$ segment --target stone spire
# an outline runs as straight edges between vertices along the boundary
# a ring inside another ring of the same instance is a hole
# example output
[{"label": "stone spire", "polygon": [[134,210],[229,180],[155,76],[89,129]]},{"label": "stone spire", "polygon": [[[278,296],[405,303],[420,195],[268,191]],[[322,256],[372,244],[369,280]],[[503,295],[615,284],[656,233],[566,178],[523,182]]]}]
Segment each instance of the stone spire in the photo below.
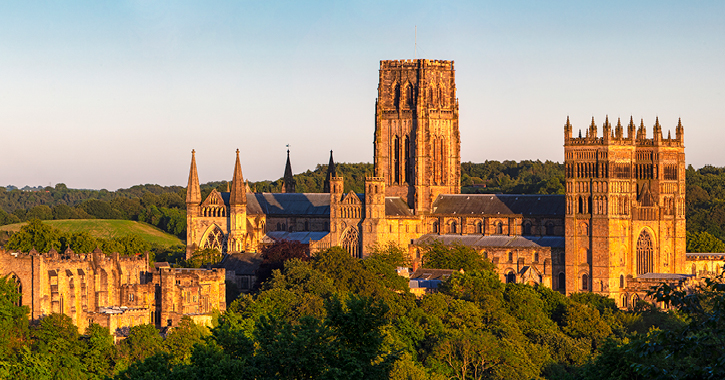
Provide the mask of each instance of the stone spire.
[{"label": "stone spire", "polygon": [[565,141],[567,141],[572,138],[572,126],[569,119],[569,117],[567,114],[567,118],[566,123],[564,126]]},{"label": "stone spire", "polygon": [[246,196],[246,188],[242,173],[240,161],[239,156],[239,151],[237,148],[236,153],[236,160],[234,169],[229,202],[230,202],[230,205],[239,205],[246,204],[247,201]]},{"label": "stone spire", "polygon": [[627,138],[633,141],[635,140],[635,133],[636,127],[633,121],[633,117],[631,115],[630,117],[630,121],[628,125],[628,134]]},{"label": "stone spire", "polygon": [[327,173],[326,178],[324,182],[323,193],[330,193],[330,182],[331,178],[337,177],[335,165],[333,158],[333,152],[331,149],[330,153],[330,156]]},{"label": "stone spire", "polygon": [[615,129],[615,135],[617,139],[622,139],[623,135],[623,126],[621,125],[621,121],[619,117]]},{"label": "stone spire", "polygon": [[198,175],[197,171],[197,167],[195,159],[195,150],[192,150],[192,157],[187,189],[186,204],[197,204],[201,203],[201,194]]},{"label": "stone spire", "polygon": [[287,151],[287,158],[284,176],[283,180],[284,182],[282,190],[283,193],[295,193],[295,186],[296,186],[294,177],[293,177],[290,160],[289,149]]},{"label": "stone spire", "polygon": [[681,118],[678,118],[678,124],[676,128],[676,140],[681,143],[683,142],[684,134],[684,128],[682,124],[681,123]]}]

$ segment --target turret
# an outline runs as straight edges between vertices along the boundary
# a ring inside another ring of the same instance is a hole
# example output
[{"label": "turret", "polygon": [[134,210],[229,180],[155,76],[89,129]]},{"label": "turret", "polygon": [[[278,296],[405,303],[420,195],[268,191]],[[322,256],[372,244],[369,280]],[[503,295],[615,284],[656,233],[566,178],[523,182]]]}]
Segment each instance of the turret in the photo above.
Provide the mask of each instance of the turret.
[{"label": "turret", "polygon": [[244,179],[242,173],[239,155],[239,148],[236,151],[236,159],[230,193],[230,201],[229,199],[230,206],[241,205],[246,205],[247,201],[246,196],[246,187]]},{"label": "turret", "polygon": [[192,157],[190,170],[188,182],[187,187],[187,191],[186,200],[187,206],[190,204],[194,204],[198,206],[201,202],[201,195],[196,163],[195,158],[195,150],[192,150]]},{"label": "turret", "polygon": [[660,123],[659,125],[658,117],[656,117],[656,121],[654,126],[653,129],[653,139],[655,144],[657,145],[661,143],[662,139],[662,129]]},{"label": "turret", "polygon": [[639,128],[637,132],[637,140],[645,140],[646,138],[646,128],[644,124],[643,119],[641,119],[641,123]]},{"label": "turret", "polygon": [[237,148],[236,153],[236,158],[231,187],[229,202],[229,227],[230,229],[229,234],[227,252],[241,252],[246,249],[245,244],[247,231],[246,230],[247,222],[246,213],[247,197],[246,199],[247,187],[243,178],[239,155],[239,151]]},{"label": "turret", "polygon": [[194,227],[194,219],[197,215],[198,217],[201,200],[201,193],[200,189],[194,150],[192,150],[192,157],[187,189],[186,203],[187,209],[187,241],[186,258],[189,259],[197,247],[194,243],[197,241],[196,236],[196,230]]},{"label": "turret", "polygon": [[565,123],[564,129],[564,133],[565,143],[572,139],[572,126],[569,119],[569,116],[567,116],[566,125]]},{"label": "turret", "polygon": [[621,125],[621,121],[619,117],[618,120],[617,124],[615,128],[615,138],[619,140],[621,140],[623,137],[623,126]]},{"label": "turret", "polygon": [[333,178],[337,176],[336,171],[335,164],[333,158],[333,152],[331,149],[330,153],[330,157],[328,165],[327,173],[326,178],[324,182],[323,189],[323,193],[331,193],[330,180]]},{"label": "turret", "polygon": [[627,137],[630,141],[634,142],[634,141],[636,137],[636,127],[633,121],[633,118],[634,117],[630,116],[630,121],[628,125],[628,133]]},{"label": "turret", "polygon": [[598,131],[597,129],[597,125],[595,124],[594,117],[592,117],[592,121],[587,131],[587,139],[592,139],[592,140],[597,138]]},{"label": "turret", "polygon": [[681,123],[681,118],[678,118],[678,124],[676,128],[676,140],[681,144],[685,143],[684,142],[684,128]]},{"label": "turret", "polygon": [[608,120],[608,114],[605,118],[605,121],[603,125],[603,140],[606,144],[610,140],[612,136],[612,132],[611,125]]},{"label": "turret", "polygon": [[292,172],[289,152],[289,148],[287,151],[287,158],[285,170],[283,180],[283,184],[282,193],[294,193],[297,191],[295,190],[296,184]]}]

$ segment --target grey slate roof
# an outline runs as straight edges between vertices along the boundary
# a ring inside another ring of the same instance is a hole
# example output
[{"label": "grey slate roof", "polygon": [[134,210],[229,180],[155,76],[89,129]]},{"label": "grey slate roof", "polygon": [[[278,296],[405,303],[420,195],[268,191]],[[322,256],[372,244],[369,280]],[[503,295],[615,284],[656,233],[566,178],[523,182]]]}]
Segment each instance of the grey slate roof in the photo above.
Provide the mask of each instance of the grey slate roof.
[{"label": "grey slate roof", "polygon": [[445,280],[454,272],[457,270],[445,269],[418,268],[415,272],[410,275],[410,279],[425,280]]},{"label": "grey slate roof", "polygon": [[249,193],[247,199],[247,212],[251,214],[282,215],[328,216],[330,213],[330,197],[328,193]]},{"label": "grey slate roof", "polygon": [[255,252],[246,252],[242,253],[234,253],[225,255],[221,263],[214,266],[223,268],[227,271],[234,271],[236,275],[254,275],[262,260],[261,253]]},{"label": "grey slate roof", "polygon": [[565,197],[561,195],[524,195],[502,194],[451,194],[449,195],[441,195],[433,202],[433,214],[478,215],[505,215],[520,214],[524,216],[541,216],[564,217],[565,211]]},{"label": "grey slate roof", "polygon": [[408,207],[408,206],[402,198],[398,197],[385,197],[385,210],[386,216],[413,216],[412,211]]},{"label": "grey slate roof", "polygon": [[645,274],[641,274],[636,276],[637,279],[668,279],[673,280],[671,279],[677,280],[686,279],[694,276],[695,275],[683,274],[660,273],[647,273]]},{"label": "grey slate roof", "polygon": [[443,235],[433,234],[427,234],[413,240],[414,244],[427,244],[432,243],[435,239],[446,245],[459,244],[466,246],[482,248],[487,247],[533,248],[538,247],[564,248],[565,241],[565,237],[561,236],[522,236],[492,235],[486,236],[478,234],[470,235],[447,234]]},{"label": "grey slate roof", "polygon": [[330,233],[328,232],[297,232],[275,231],[269,231],[262,240],[263,243],[273,243],[276,241],[283,240],[298,241],[303,244],[309,244],[310,240],[320,240]]}]

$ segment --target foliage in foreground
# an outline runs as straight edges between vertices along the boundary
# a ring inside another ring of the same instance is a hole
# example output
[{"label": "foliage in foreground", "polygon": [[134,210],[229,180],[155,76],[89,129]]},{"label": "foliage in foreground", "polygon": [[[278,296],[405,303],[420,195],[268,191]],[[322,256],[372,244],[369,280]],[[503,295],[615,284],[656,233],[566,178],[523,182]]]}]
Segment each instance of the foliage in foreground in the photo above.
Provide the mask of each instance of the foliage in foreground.
[{"label": "foliage in foreground", "polygon": [[[458,246],[455,250],[469,265],[465,273],[454,272],[438,292],[416,299],[407,289],[406,279],[397,275],[395,269],[404,259],[401,248],[391,245],[376,247],[374,255],[362,260],[352,258],[341,248],[331,248],[305,261],[294,258],[284,260],[254,295],[244,295],[232,302],[211,331],[185,320],[164,339],[151,325],[133,327],[124,341],[114,346],[108,331],[94,324],[81,336],[65,315],[54,314],[28,325],[27,308],[16,306],[17,296],[13,281],[0,279],[0,377],[21,378],[102,378],[108,376],[123,379],[150,378],[365,379],[484,379],[698,378],[712,372],[711,379],[721,375],[723,289],[719,282],[706,282],[694,296],[663,287],[654,295],[683,311],[664,313],[642,302],[634,311],[619,311],[610,299],[587,292],[566,297],[545,287],[502,283],[490,263]],[[431,247],[423,261],[428,262],[444,247]],[[460,268],[460,259],[441,264]]]}]

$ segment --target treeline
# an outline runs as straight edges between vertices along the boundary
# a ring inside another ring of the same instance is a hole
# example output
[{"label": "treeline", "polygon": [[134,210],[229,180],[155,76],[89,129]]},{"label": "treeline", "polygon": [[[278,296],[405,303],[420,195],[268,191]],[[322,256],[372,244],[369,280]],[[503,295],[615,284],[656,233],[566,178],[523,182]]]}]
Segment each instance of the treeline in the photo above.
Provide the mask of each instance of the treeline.
[{"label": "treeline", "polygon": [[461,180],[462,192],[467,193],[541,194],[564,194],[565,188],[564,165],[556,162],[548,161],[543,162],[539,161],[524,160],[519,162],[506,160],[501,162],[497,161],[488,161],[480,163],[465,162],[461,164]]},{"label": "treeline", "polygon": [[690,164],[686,171],[686,209],[688,240],[688,252],[725,252],[725,210],[725,168],[706,166],[696,171]]},{"label": "treeline", "polygon": [[120,189],[116,191],[69,189],[62,183],[52,187],[47,187],[41,191],[7,190],[0,186],[0,225],[19,223],[34,219],[45,220],[80,219],[118,219],[139,221],[153,225],[164,231],[184,239],[186,235],[186,188],[178,186],[139,185],[126,189]]},{"label": "treeline", "polygon": [[341,248],[332,248],[311,258],[286,258],[278,252],[273,260],[281,261],[254,295],[244,295],[231,303],[209,332],[186,321],[163,340],[150,325],[131,328],[129,337],[117,346],[111,345],[109,331],[94,324],[81,336],[65,316],[49,314],[32,327],[27,324],[27,309],[17,307],[13,288],[0,282],[0,322],[6,334],[0,334],[0,376],[19,378],[101,378],[108,375],[120,379],[148,378],[181,379],[193,378],[318,379],[602,379],[624,372],[627,378],[650,378],[636,363],[685,368],[694,360],[693,375],[723,350],[679,364],[666,360],[656,361],[658,353],[651,357],[630,342],[648,342],[659,331],[677,332],[689,325],[683,314],[662,312],[642,301],[632,311],[618,310],[611,299],[587,292],[566,297],[543,286],[502,283],[492,264],[467,247],[430,246],[423,258],[425,265],[457,269],[441,284],[439,293],[427,293],[419,299],[409,292],[407,279],[396,274],[396,267],[407,265],[405,251],[397,246],[376,247],[374,254],[364,260],[353,258]]},{"label": "treeline", "polygon": [[182,265],[185,257],[185,246],[166,247],[149,243],[141,237],[135,234],[130,234],[106,239],[95,237],[84,231],[69,233],[64,233],[44,223],[38,219],[32,219],[22,226],[18,232],[10,236],[4,248],[10,250],[28,253],[33,249],[42,253],[48,252],[52,249],[60,253],[64,252],[70,248],[74,253],[85,254],[92,252],[97,248],[106,254],[118,253],[122,255],[135,255],[150,252],[150,262],[161,261],[177,262]]},{"label": "treeline", "polygon": [[[183,239],[186,233],[185,196],[186,188],[178,186],[141,185],[115,191],[68,189],[63,183],[37,192],[0,189],[0,225],[16,223],[36,218],[41,220],[91,218],[136,220],[148,223]],[[520,162],[510,161],[487,161],[483,163],[464,162],[461,166],[462,193],[564,194],[565,184],[563,164],[550,161],[545,162],[525,160]],[[686,172],[687,193],[686,202],[688,252],[725,252],[725,168],[707,166],[696,170],[690,165]],[[345,178],[345,191],[364,192],[364,177],[373,175],[373,165],[368,163],[337,163],[337,174]],[[317,165],[316,169],[295,175],[298,192],[322,192],[328,165]],[[280,192],[283,184],[282,178],[275,181],[249,182],[250,190],[258,192]],[[202,200],[214,189],[221,192],[227,191],[229,184],[226,180],[201,184]]]}]

